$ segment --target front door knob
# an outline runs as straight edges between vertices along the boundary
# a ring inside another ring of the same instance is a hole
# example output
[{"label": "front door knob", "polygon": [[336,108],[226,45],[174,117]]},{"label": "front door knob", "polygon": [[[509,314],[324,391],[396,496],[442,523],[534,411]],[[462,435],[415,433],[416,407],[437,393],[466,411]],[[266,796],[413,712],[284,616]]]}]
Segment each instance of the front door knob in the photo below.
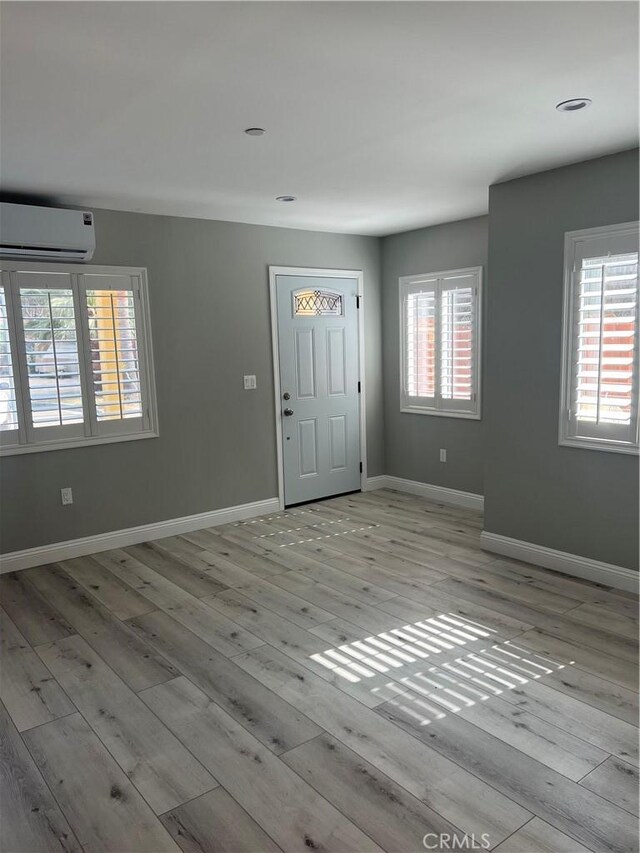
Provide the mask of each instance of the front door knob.
[{"label": "front door knob", "polygon": [[285,408],[283,414],[285,415],[283,416],[289,417],[293,415],[294,413],[294,411],[293,410],[289,408]]}]

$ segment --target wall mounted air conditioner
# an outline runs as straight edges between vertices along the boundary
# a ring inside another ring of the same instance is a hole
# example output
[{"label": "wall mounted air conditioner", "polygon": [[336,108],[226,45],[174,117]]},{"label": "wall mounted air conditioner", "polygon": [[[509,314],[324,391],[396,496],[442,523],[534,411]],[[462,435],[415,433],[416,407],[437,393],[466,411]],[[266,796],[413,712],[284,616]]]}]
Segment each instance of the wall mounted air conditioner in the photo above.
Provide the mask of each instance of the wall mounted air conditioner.
[{"label": "wall mounted air conditioner", "polygon": [[89,261],[92,257],[95,247],[95,236],[92,212],[85,211],[49,208],[9,203],[0,203],[0,255],[4,257],[19,258],[30,258],[42,260],[56,260]]}]

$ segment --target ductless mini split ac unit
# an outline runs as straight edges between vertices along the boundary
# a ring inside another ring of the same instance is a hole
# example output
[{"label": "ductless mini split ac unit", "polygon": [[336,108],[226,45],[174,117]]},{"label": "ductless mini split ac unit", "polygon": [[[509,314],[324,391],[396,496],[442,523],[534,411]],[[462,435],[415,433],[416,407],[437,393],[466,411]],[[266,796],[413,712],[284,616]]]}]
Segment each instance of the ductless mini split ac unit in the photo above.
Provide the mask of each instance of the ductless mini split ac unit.
[{"label": "ductless mini split ac unit", "polygon": [[0,203],[0,257],[19,259],[90,261],[95,249],[95,236],[92,212],[87,211],[49,208],[9,203]]}]

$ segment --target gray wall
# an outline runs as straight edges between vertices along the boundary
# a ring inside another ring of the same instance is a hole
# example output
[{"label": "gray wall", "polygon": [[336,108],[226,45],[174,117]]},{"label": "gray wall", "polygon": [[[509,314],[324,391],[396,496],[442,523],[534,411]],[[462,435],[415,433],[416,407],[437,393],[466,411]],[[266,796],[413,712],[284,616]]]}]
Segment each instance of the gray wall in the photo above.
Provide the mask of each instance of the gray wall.
[{"label": "gray wall", "polygon": [[[374,238],[98,210],[96,214],[97,250],[94,263],[147,266],[148,271],[161,438],[3,458],[0,529],[3,553],[272,497],[277,494],[277,483],[268,280],[268,264],[364,269],[365,282],[367,441],[369,475],[383,474],[383,460],[379,240]],[[74,506],[61,507],[59,489],[65,485],[74,488]],[[247,393],[242,388],[243,373],[256,373],[258,389]]]},{"label": "gray wall", "polygon": [[[385,409],[385,474],[480,494],[483,494],[483,450],[484,420],[477,421],[400,412],[399,316],[398,295],[398,280],[400,276],[475,266],[483,266],[485,298],[489,286],[486,275],[488,243],[488,217],[480,217],[395,235],[382,239],[383,274],[383,325]],[[439,448],[447,448],[447,463],[439,463]]]},{"label": "gray wall", "polygon": [[490,190],[489,221],[489,277],[485,347],[485,530],[633,569],[638,565],[638,459],[628,455],[558,446],[564,232],[638,219],[638,150],[597,159],[493,186]]}]

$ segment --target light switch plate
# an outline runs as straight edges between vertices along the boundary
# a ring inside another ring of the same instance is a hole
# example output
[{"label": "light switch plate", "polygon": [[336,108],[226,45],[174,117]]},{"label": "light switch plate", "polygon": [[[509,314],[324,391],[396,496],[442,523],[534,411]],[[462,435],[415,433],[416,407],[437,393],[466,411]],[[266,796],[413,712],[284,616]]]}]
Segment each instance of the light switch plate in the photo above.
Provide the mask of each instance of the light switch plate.
[{"label": "light switch plate", "polygon": [[255,390],[257,387],[256,375],[244,375],[244,390]]}]

